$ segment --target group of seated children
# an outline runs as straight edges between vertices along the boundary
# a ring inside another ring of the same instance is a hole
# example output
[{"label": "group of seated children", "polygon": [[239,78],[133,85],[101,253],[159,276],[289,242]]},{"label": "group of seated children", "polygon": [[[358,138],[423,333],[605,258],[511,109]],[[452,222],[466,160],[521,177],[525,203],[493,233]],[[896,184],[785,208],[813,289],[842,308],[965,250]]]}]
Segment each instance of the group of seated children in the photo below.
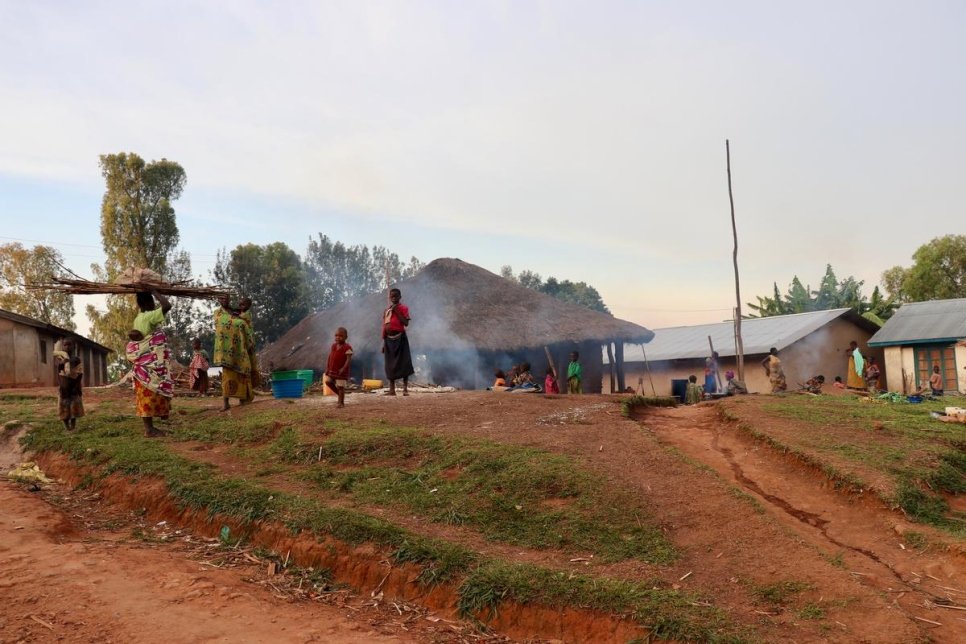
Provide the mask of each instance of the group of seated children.
[{"label": "group of seated children", "polygon": [[[506,372],[498,369],[495,373],[495,378],[492,390],[497,391],[528,391],[537,392],[541,391],[541,386],[535,380],[531,372],[531,366],[527,361],[518,365],[514,365]],[[552,369],[548,366],[545,381],[545,386],[552,382],[554,387],[556,386]],[[549,387],[545,387],[549,394]]]},{"label": "group of seated children", "polygon": [[[496,391],[537,392],[542,391],[549,394],[559,394],[560,390],[555,371],[551,365],[547,366],[542,387],[533,377],[530,363],[524,361],[518,365],[514,365],[506,372],[499,370],[494,373],[495,379],[491,390]],[[582,370],[577,352],[571,352],[568,366],[567,377],[568,394],[581,394],[581,386]]]},{"label": "group of seated children", "polygon": [[[703,400],[705,393],[703,387],[697,383],[697,376],[689,375],[684,401],[685,404],[694,404]],[[748,390],[743,380],[737,379],[733,370],[729,370],[725,372],[726,383],[724,389],[724,394],[729,396],[739,394],[747,394]]]}]

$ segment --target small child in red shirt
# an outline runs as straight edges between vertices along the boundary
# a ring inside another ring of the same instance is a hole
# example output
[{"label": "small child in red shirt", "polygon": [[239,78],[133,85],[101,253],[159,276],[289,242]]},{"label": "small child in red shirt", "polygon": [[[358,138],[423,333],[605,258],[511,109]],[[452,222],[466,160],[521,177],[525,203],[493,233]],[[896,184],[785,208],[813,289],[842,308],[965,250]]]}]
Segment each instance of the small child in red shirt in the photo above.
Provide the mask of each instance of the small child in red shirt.
[{"label": "small child in red shirt", "polygon": [[559,389],[553,368],[548,365],[546,372],[544,384],[544,390],[546,394],[559,394]]},{"label": "small child in red shirt", "polygon": [[338,394],[337,407],[344,407],[345,388],[350,375],[350,365],[353,352],[352,347],[346,341],[348,336],[346,328],[340,327],[335,332],[335,341],[330,348],[325,375],[325,383]]}]

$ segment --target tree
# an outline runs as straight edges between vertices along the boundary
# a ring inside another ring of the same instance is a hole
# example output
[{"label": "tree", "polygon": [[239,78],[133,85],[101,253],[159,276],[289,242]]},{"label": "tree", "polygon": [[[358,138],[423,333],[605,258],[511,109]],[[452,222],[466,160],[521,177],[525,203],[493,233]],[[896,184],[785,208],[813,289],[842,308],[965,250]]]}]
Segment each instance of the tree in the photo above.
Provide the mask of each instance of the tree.
[{"label": "tree", "polygon": [[218,251],[214,273],[215,278],[221,283],[230,287],[238,296],[252,298],[255,318],[254,328],[256,343],[259,347],[276,340],[304,317],[309,311],[306,300],[306,282],[302,262],[298,254],[281,241],[263,246],[252,244],[239,245],[229,253]]},{"label": "tree", "polygon": [[[152,269],[168,280],[182,279],[191,272],[187,256],[175,257],[179,235],[172,202],[181,196],[186,180],[186,173],[178,163],[164,159],[147,163],[135,153],[100,155],[100,165],[106,184],[101,211],[101,235],[106,258],[104,266],[93,265],[92,270],[99,281],[113,281],[122,270],[131,267]],[[123,356],[125,337],[138,311],[131,296],[112,295],[107,297],[107,310],[102,312],[89,305],[86,312],[91,321],[93,338]]]},{"label": "tree", "polygon": [[76,329],[73,319],[75,311],[72,295],[67,293],[25,288],[29,284],[49,282],[50,278],[56,276],[65,277],[67,272],[62,268],[63,259],[59,251],[51,247],[38,245],[30,250],[18,243],[0,245],[0,308],[43,321],[72,331]]},{"label": "tree", "polygon": [[912,302],[941,299],[966,298],[966,235],[947,235],[934,239],[918,248],[913,255],[914,264],[908,270],[898,266],[890,268],[883,273],[882,280],[885,287],[896,300],[904,302]]},{"label": "tree", "polygon": [[371,251],[366,245],[346,246],[340,242],[335,242],[320,233],[316,239],[310,239],[304,260],[310,309],[317,310],[326,309],[344,300],[380,291],[386,289],[387,271],[389,281],[394,282],[411,277],[423,267],[422,262],[412,256],[408,264],[402,261],[398,255],[381,246],[374,246]]},{"label": "tree", "polygon": [[559,281],[554,277],[549,277],[544,282],[539,274],[529,270],[521,271],[518,276],[514,276],[512,266],[504,265],[501,269],[501,276],[514,281],[526,287],[549,295],[557,299],[598,311],[610,315],[610,312],[596,289],[584,282]]},{"label": "tree", "polygon": [[857,313],[879,323],[891,316],[896,305],[893,298],[884,298],[877,286],[873,293],[872,303],[862,294],[863,281],[850,276],[839,281],[831,265],[827,265],[826,270],[818,289],[813,291],[802,283],[798,276],[794,277],[785,295],[780,294],[777,283],[773,283],[773,293],[771,297],[757,295],[758,305],[748,303],[749,308],[757,313],[748,317],[763,317],[841,308],[851,308]]},{"label": "tree", "polygon": [[749,317],[763,317],[779,315],[783,315],[789,313],[786,309],[784,301],[778,289],[777,282],[773,283],[773,297],[761,296],[756,296],[758,303],[757,305],[749,303],[747,305],[750,309],[758,312],[759,315],[749,314]]},{"label": "tree", "polygon": [[788,291],[784,298],[786,311],[789,313],[800,313],[814,310],[812,306],[812,297],[810,289],[802,284],[798,276],[794,276]]}]

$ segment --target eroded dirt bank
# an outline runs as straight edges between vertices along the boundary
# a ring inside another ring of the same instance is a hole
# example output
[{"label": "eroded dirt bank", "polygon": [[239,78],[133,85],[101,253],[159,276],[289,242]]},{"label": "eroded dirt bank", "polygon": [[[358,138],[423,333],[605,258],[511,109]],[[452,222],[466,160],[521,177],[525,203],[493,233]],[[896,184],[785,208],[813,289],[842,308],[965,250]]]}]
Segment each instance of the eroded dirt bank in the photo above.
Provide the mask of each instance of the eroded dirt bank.
[{"label": "eroded dirt bank", "polygon": [[934,533],[928,526],[912,525],[899,514],[884,506],[880,498],[872,494],[849,494],[835,489],[835,484],[815,468],[754,441],[738,430],[736,424],[723,420],[718,408],[712,404],[668,409],[651,408],[637,416],[645,428],[655,434],[661,442],[710,467],[720,476],[757,500],[766,511],[787,529],[849,572],[858,583],[889,599],[889,606],[900,611],[910,620],[921,624],[930,638],[943,642],[966,642],[966,616],[948,607],[964,597],[964,561],[960,550],[934,547],[920,550],[904,544],[903,534],[912,530]]}]

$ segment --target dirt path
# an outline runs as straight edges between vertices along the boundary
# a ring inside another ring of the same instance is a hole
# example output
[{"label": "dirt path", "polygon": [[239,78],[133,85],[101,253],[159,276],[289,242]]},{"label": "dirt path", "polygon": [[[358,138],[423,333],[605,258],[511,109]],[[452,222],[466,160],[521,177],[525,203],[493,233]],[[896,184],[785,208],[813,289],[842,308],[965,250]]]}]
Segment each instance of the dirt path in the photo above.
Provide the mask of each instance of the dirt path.
[{"label": "dirt path", "polygon": [[[714,406],[699,406],[649,410],[643,419],[644,425],[656,435],[662,443],[673,446],[691,458],[712,467],[717,473],[759,500],[772,516],[820,550],[840,558],[842,564],[859,583],[892,599],[891,603],[911,619],[923,624],[936,641],[966,641],[966,616],[940,605],[962,601],[965,584],[963,563],[953,554],[929,548],[921,552],[903,543],[902,534],[914,528],[886,509],[877,498],[853,498],[834,490],[827,480],[813,470],[760,445],[737,433],[732,425],[722,422]],[[929,530],[917,525],[916,530]]]},{"label": "dirt path", "polygon": [[394,643],[426,641],[409,636],[384,634],[361,620],[347,619],[336,606],[291,604],[243,581],[238,570],[220,570],[191,561],[174,548],[158,548],[119,540],[120,534],[106,533],[95,539],[72,523],[71,519],[36,495],[5,481],[0,486],[0,567],[4,572],[0,585],[4,605],[0,613],[0,641],[141,642],[203,641],[298,642],[323,641],[337,643],[377,642]]}]

